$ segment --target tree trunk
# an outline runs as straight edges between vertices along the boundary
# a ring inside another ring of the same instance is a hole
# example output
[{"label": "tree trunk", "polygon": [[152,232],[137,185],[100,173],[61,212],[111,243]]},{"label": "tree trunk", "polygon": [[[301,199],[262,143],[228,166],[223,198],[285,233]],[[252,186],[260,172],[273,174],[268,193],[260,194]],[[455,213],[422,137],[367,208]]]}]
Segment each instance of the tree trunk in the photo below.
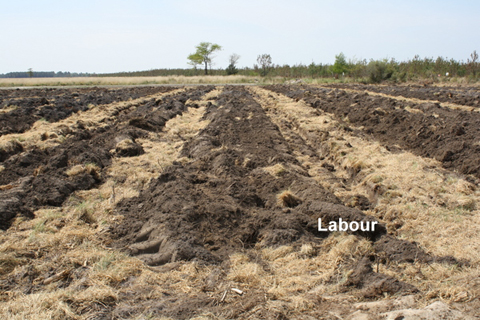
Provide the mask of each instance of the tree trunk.
[{"label": "tree trunk", "polygon": [[207,65],[208,67],[208,65],[206,61],[205,62],[205,75],[209,74],[208,73]]}]

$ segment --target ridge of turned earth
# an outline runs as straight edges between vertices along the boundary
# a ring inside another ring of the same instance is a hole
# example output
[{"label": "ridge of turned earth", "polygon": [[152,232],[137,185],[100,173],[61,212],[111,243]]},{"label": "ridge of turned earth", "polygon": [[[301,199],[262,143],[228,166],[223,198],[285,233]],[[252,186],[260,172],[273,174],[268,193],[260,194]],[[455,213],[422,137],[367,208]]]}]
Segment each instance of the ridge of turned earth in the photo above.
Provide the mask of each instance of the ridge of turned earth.
[{"label": "ridge of turned earth", "polygon": [[[183,148],[182,153],[192,161],[186,164],[175,163],[169,167],[137,197],[123,200],[115,210],[125,218],[112,229],[112,236],[116,239],[113,246],[139,258],[149,265],[156,266],[180,260],[195,260],[200,263],[219,264],[227,262],[230,255],[241,250],[283,245],[287,244],[299,247],[304,243],[320,243],[329,233],[318,231],[318,217],[327,223],[341,218],[347,221],[377,221],[374,217],[366,215],[360,210],[344,206],[338,198],[318,184],[306,173],[292,154],[289,145],[261,107],[244,88],[231,89],[227,87],[216,103],[209,106],[204,116],[210,123],[200,134]],[[384,256],[391,261],[412,263],[416,261],[458,263],[454,258],[436,258],[425,253],[414,243],[399,239],[387,234],[384,224],[379,224],[374,232],[353,232],[358,236],[370,239],[377,254]],[[350,266],[353,271],[345,285],[364,289],[365,297],[379,296],[385,292],[396,293],[416,292],[416,288],[384,274],[374,272],[371,266],[374,256],[373,252]],[[278,195],[286,190],[295,201],[279,204]],[[279,165],[286,169],[276,175],[270,173],[264,168]]]},{"label": "ridge of turned earth", "polygon": [[[97,128],[88,129],[80,121],[73,127],[69,129],[69,137],[61,144],[52,148],[44,149],[35,146],[26,150],[21,147],[4,159],[0,158],[3,169],[0,173],[0,185],[5,186],[0,191],[0,228],[4,229],[8,228],[12,219],[18,214],[28,217],[33,217],[33,211],[46,206],[59,207],[75,190],[87,190],[99,185],[105,180],[105,171],[111,164],[112,157],[135,156],[144,152],[143,148],[135,140],[146,136],[149,131],[154,132],[160,131],[168,120],[188,110],[185,104],[189,99],[195,101],[215,87],[206,85],[183,93],[158,99],[150,99],[138,106],[132,111],[128,110],[117,115],[116,119]],[[95,169],[70,176],[67,171],[76,165],[89,165]],[[121,146],[122,141],[129,142]]]},{"label": "ridge of turned earth", "polygon": [[265,88],[269,90],[284,94],[293,99],[302,99],[308,104],[325,112],[333,113],[338,118],[360,129],[367,134],[371,135],[381,142],[389,150],[394,150],[400,147],[423,157],[433,158],[441,162],[446,169],[458,171],[472,177],[467,177],[472,183],[480,184],[480,144],[478,140],[480,133],[480,113],[443,108],[436,103],[414,103],[396,100],[384,97],[372,96],[367,93],[349,93],[343,90],[327,88],[273,85]]}]

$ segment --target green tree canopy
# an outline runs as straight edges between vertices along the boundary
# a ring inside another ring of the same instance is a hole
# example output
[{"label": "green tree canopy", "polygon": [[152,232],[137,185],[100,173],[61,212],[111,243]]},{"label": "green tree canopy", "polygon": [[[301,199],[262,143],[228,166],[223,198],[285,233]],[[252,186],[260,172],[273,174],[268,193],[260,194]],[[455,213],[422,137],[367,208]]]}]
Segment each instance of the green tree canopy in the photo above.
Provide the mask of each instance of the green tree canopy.
[{"label": "green tree canopy", "polygon": [[196,52],[189,55],[188,58],[189,62],[194,68],[198,65],[204,64],[205,68],[205,75],[209,74],[208,73],[208,65],[212,65],[211,64],[213,58],[212,54],[216,51],[221,50],[221,46],[217,44],[213,44],[208,42],[202,42],[196,46]]},{"label": "green tree canopy", "polygon": [[348,63],[347,63],[345,55],[342,53],[339,54],[335,56],[335,62],[333,66],[332,67],[332,72],[336,74],[342,74],[348,72]]}]

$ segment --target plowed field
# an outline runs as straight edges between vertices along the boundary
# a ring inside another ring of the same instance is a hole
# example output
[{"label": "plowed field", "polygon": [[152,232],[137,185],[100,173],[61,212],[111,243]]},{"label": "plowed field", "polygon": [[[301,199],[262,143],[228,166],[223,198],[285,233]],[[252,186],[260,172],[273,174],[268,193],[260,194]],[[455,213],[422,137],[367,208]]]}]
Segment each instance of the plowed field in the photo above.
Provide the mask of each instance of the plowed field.
[{"label": "plowed field", "polygon": [[480,113],[477,107],[479,92],[471,88],[439,88],[429,90],[393,88],[354,85],[341,87],[279,85],[262,87],[226,86],[0,90],[0,313],[6,319],[412,319],[432,314],[434,318],[463,319],[480,317],[480,220]]}]

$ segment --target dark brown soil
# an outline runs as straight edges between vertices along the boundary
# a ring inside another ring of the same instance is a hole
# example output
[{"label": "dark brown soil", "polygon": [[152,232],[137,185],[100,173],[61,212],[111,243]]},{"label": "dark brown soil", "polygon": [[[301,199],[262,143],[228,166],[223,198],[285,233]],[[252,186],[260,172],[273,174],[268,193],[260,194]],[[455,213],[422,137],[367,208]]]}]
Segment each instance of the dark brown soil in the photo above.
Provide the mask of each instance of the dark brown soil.
[{"label": "dark brown soil", "polygon": [[447,102],[462,105],[480,108],[480,89],[476,87],[467,88],[469,87],[447,87],[425,86],[416,85],[400,86],[368,85],[356,84],[333,84],[326,87],[336,88],[362,90],[365,90],[395,96],[399,96],[407,98],[414,98],[424,100],[430,100],[442,102]]},{"label": "dark brown soil", "polygon": [[352,288],[361,289],[360,294],[363,298],[373,298],[380,297],[385,294],[389,294],[392,295],[401,293],[405,294],[409,294],[418,292],[418,289],[411,285],[401,282],[390,276],[380,273],[375,273],[372,267],[372,262],[367,256],[358,261],[355,265],[352,272],[343,286],[345,290]]},{"label": "dark brown soil", "polygon": [[[131,254],[137,255],[150,265],[160,265],[175,259],[183,260],[198,259],[207,262],[221,261],[235,250],[252,247],[256,245],[267,246],[317,241],[327,234],[318,233],[317,221],[320,217],[326,223],[341,217],[345,220],[375,220],[358,210],[346,207],[333,195],[320,186],[304,172],[287,171],[280,177],[275,177],[260,168],[281,164],[287,167],[300,164],[291,154],[291,149],[277,128],[265,114],[263,110],[245,90],[237,89],[223,92],[217,103],[224,107],[210,106],[204,116],[212,121],[195,140],[184,146],[182,153],[193,161],[186,165],[176,164],[169,168],[137,198],[126,200],[116,210],[128,218],[114,230],[118,239],[117,246],[126,246]],[[283,206],[277,203],[277,195],[286,190],[290,190],[298,200],[291,205]],[[385,227],[379,226],[375,232],[363,234],[374,239],[385,233]]]},{"label": "dark brown soil", "polygon": [[[304,243],[320,244],[329,233],[318,231],[318,218],[327,223],[341,218],[346,221],[377,221],[371,216],[365,215],[362,211],[343,205],[340,200],[313,180],[292,155],[292,147],[247,91],[240,87],[226,87],[216,102],[207,109],[204,117],[212,122],[193,140],[184,146],[182,153],[192,160],[187,164],[173,163],[137,197],[123,201],[115,210],[126,218],[112,230],[112,234],[116,239],[114,247],[122,249],[153,266],[169,265],[180,260],[195,260],[199,263],[216,265],[223,269],[228,268],[228,257],[233,253],[251,248],[274,247],[286,244],[299,248]],[[382,297],[386,294],[407,294],[417,292],[417,288],[391,277],[374,271],[374,266],[376,259],[409,263],[439,261],[424,252],[415,244],[387,235],[383,224],[379,224],[374,232],[356,232],[356,236],[369,238],[374,243],[375,253],[370,256],[356,256],[351,265],[342,267],[338,272],[352,271],[343,287],[346,291],[353,290],[364,299]],[[155,315],[184,319],[196,315],[196,310],[219,312],[219,307],[206,295],[168,297],[156,303]],[[229,319],[247,314],[253,306],[264,303],[264,293],[251,292],[238,306],[229,305]],[[287,170],[277,177],[261,169],[281,163]],[[287,189],[294,201],[279,202],[277,196]],[[121,312],[138,312],[133,306],[125,307]],[[453,263],[458,261],[446,259],[441,261]],[[216,274],[215,281],[223,282]]]},{"label": "dark brown soil", "polygon": [[[480,135],[480,113],[455,110],[441,107],[437,104],[433,103],[414,104],[376,96],[371,96],[366,93],[356,94],[338,90],[309,87],[277,86],[266,87],[273,91],[285,94],[292,98],[303,99],[313,107],[333,114],[347,125],[351,124],[357,127],[362,127],[363,132],[374,137],[384,144],[387,149],[395,150],[398,146],[421,156],[434,158],[442,162],[445,168],[465,174],[480,178],[480,144],[478,143]],[[420,113],[409,112],[404,108],[408,106],[417,109]]]},{"label": "dark brown soil", "polygon": [[0,113],[0,136],[5,134],[16,133],[21,133],[29,129],[35,121],[42,119],[49,122],[56,122],[69,116],[73,113],[87,110],[90,105],[99,105],[139,98],[145,96],[170,91],[176,89],[175,87],[135,87],[133,88],[112,89],[100,88],[78,89],[44,89],[0,90],[0,109],[6,108],[17,107],[15,109],[4,113]]},{"label": "dark brown soil", "polygon": [[[208,104],[204,117],[211,123],[192,140],[184,145],[180,154],[192,160],[187,163],[173,162],[136,197],[121,201],[114,210],[124,216],[111,230],[112,246],[140,259],[157,271],[175,269],[181,261],[194,261],[212,268],[212,273],[204,280],[204,292],[193,295],[165,288],[163,298],[138,301],[134,292],[147,293],[152,287],[133,287],[114,300],[91,305],[81,314],[96,313],[97,318],[113,319],[134,318],[148,311],[150,315],[186,319],[207,312],[226,318],[288,319],[288,311],[268,309],[266,290],[253,289],[227,304],[213,297],[221,297],[226,273],[230,267],[229,257],[236,252],[244,252],[268,273],[270,265],[260,257],[255,249],[288,245],[298,249],[304,244],[312,244],[319,248],[330,232],[318,231],[318,218],[326,225],[333,220],[378,222],[374,232],[352,232],[356,237],[370,240],[374,249],[368,254],[356,253],[338,268],[338,275],[346,275],[340,290],[364,299],[382,298],[386,295],[400,295],[418,292],[418,288],[375,270],[377,264],[431,262],[461,264],[454,259],[434,257],[425,252],[415,243],[396,238],[387,232],[384,224],[360,210],[372,205],[365,197],[355,196],[348,200],[348,206],[314,180],[295,158],[294,151],[304,154],[314,153],[311,145],[294,135],[287,140],[247,90],[240,86],[227,86],[215,102]],[[73,191],[94,187],[105,180],[104,173],[114,156],[135,156],[145,151],[135,140],[149,132],[160,132],[167,121],[186,110],[185,101],[198,99],[214,87],[198,87],[160,100],[151,99],[144,104],[120,113],[104,127],[88,131],[82,124],[72,130],[72,136],[59,146],[45,151],[35,148],[24,150],[13,143],[6,152],[2,164],[5,168],[0,174],[0,185],[9,187],[0,190],[0,228],[7,228],[12,218],[19,214],[31,216],[36,209],[47,206],[60,206]],[[268,88],[298,99],[304,99],[314,107],[336,114],[341,119],[348,117],[352,123],[364,126],[364,131],[388,145],[401,145],[400,139],[406,140],[404,147],[416,151],[425,148],[434,152],[429,139],[415,133],[420,123],[432,129],[443,138],[434,140],[449,145],[458,137],[467,138],[478,134],[473,127],[479,125],[474,117],[466,119],[462,112],[445,110],[434,105],[417,106],[427,115],[412,114],[394,100],[373,98],[366,95],[353,95],[329,89],[275,86]],[[39,275],[26,268],[21,278],[9,279],[0,284],[2,290],[20,289],[25,295],[41,289],[28,284]],[[69,177],[65,171],[73,165],[95,163],[99,171]],[[462,150],[471,150],[453,157],[450,166],[458,165],[455,161],[476,153],[471,137]],[[322,318],[329,305],[319,298],[317,302],[323,306],[308,312],[315,318]],[[454,119],[464,128],[452,132],[445,129]],[[275,174],[267,172],[264,168],[282,164],[284,169]],[[69,279],[82,279],[82,267],[69,274]],[[131,141],[130,148],[121,148],[116,144],[123,139]],[[128,286],[136,281],[133,275],[120,285]],[[477,175],[475,164],[465,165],[466,169]],[[386,131],[393,127],[395,134],[379,133],[380,128]],[[334,172],[336,168],[326,165],[325,171]],[[313,145],[322,137],[312,137]],[[426,114],[436,112],[438,118]]]},{"label": "dark brown soil", "polygon": [[[129,138],[132,142],[130,149],[116,150],[115,157],[134,156],[143,153],[143,148],[135,143],[135,139],[144,136],[146,131],[129,123],[130,120],[152,114],[162,120],[151,124],[150,130],[160,131],[168,119],[172,118],[186,110],[185,102],[189,99],[193,100],[197,99],[214,87],[197,87],[189,91],[159,100],[153,99],[135,110],[126,114],[119,114],[113,122],[104,127],[93,130],[87,130],[80,124],[71,133],[72,137],[57,147],[51,149],[43,150],[35,147],[13,155],[1,163],[5,169],[0,173],[0,185],[7,186],[0,193],[0,228],[4,229],[9,227],[9,221],[19,213],[30,217],[33,211],[43,206],[61,206],[67,197],[76,190],[88,190],[102,182],[104,178],[102,172],[110,165],[112,154],[110,150],[115,149],[118,141]],[[66,173],[67,169],[78,164],[94,164],[100,169],[90,173],[84,173],[70,177]]]}]

